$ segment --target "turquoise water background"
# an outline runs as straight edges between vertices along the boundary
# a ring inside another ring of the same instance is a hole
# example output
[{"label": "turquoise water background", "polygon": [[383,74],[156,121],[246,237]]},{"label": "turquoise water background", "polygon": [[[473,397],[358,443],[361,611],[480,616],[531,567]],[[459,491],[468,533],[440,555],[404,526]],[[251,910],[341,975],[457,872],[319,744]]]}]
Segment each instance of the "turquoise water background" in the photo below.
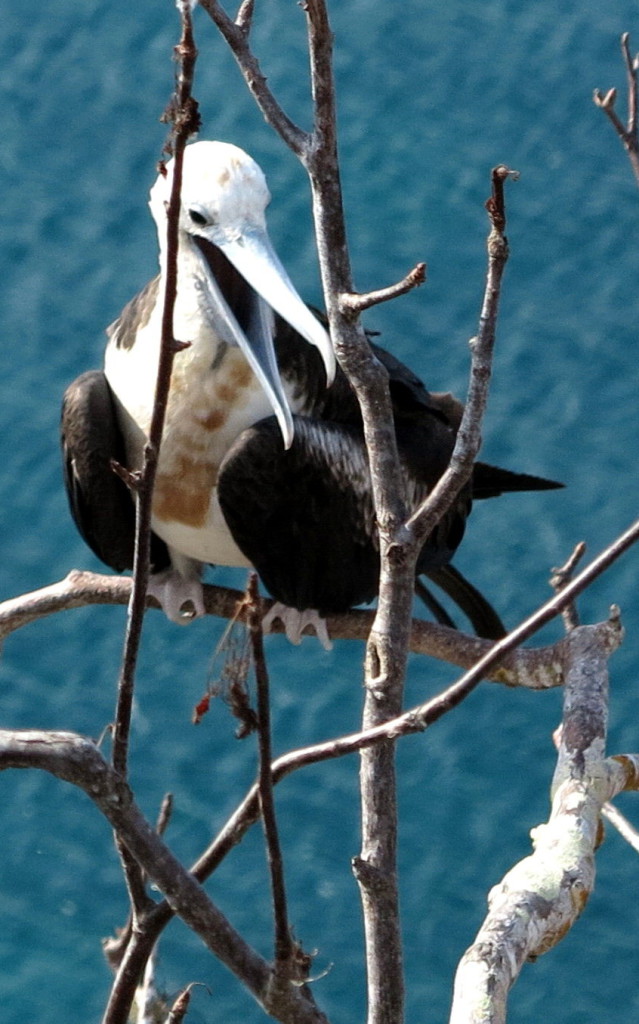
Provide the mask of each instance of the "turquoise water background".
[{"label": "turquoise water background", "polygon": [[[335,0],[332,6],[345,202],[356,284],[361,290],[386,285],[424,258],[429,268],[425,287],[367,315],[366,323],[434,389],[465,393],[469,339],[476,331],[485,270],[486,199],[491,166],[502,161],[522,173],[507,189],[511,259],[505,276],[492,398],[485,426],[484,459],[566,481],[565,492],[510,497],[475,508],[457,564],[491,598],[511,627],[547,598],[549,567],[562,563],[582,538],[593,556],[636,516],[639,452],[637,401],[639,194],[618,139],[591,99],[593,89],[625,86],[618,39],[628,29],[639,48],[639,11],[629,0],[517,3],[512,0],[391,3]],[[6,6],[0,27],[0,239],[0,600],[54,582],[74,567],[99,569],[70,521],[61,482],[56,428],[63,388],[79,371],[101,364],[105,327],[156,268],[155,231],[145,204],[166,130],[158,120],[172,90],[178,16],[170,0],[24,2]],[[519,693],[486,684],[427,734],[400,744],[401,860],[409,1022],[446,1020],[454,967],[484,917],[487,890],[529,849],[528,831],[546,817],[554,754],[550,735],[560,715],[561,693]],[[109,829],[82,794],[39,773],[8,772],[0,779],[0,1022],[9,1024],[99,1021],[110,982],[99,941],[124,922],[127,904]],[[255,745],[235,740],[229,712],[219,703],[198,729],[189,724],[224,624],[209,619],[182,631],[153,613],[147,620],[134,723],[133,783],[144,811],[153,819],[165,790],[174,792],[176,808],[168,842],[188,863],[236,805],[255,775]],[[333,1020],[353,1024],[364,1017],[360,909],[349,860],[359,851],[357,759],[348,758],[287,779],[278,791],[294,930],[307,949],[315,949],[316,999]],[[511,1024],[633,1021],[638,1015],[638,860],[611,831],[598,856],[598,882],[585,916],[559,948],[525,969],[511,999]],[[30,626],[6,641],[0,666],[2,727],[69,729],[97,737],[111,718],[125,610],[98,607],[65,613]],[[262,163],[271,187],[270,231],[277,249],[307,301],[321,302],[304,172],[261,119],[211,21],[197,10],[197,89],[204,122],[202,136],[236,142]],[[274,637],[267,642],[273,689],[274,745],[278,752],[358,728],[362,644],[337,643],[329,655],[308,641],[299,650]],[[628,637],[611,662],[611,753],[637,750],[638,552],[634,550],[579,601],[585,621],[597,621],[620,603]],[[160,950],[159,981],[170,990],[200,979],[189,1021],[264,1021],[263,1012],[180,924],[168,929]],[[309,124],[304,16],[293,0],[262,0],[254,40],[270,83],[294,119]],[[208,885],[214,899],[259,950],[269,956],[270,925],[261,836],[256,828]],[[454,668],[413,658],[406,700],[414,704],[456,677]],[[214,578],[242,586],[244,575],[225,572]],[[636,806],[628,796],[619,805],[637,820]],[[546,642],[562,635],[557,623],[542,634]]]}]

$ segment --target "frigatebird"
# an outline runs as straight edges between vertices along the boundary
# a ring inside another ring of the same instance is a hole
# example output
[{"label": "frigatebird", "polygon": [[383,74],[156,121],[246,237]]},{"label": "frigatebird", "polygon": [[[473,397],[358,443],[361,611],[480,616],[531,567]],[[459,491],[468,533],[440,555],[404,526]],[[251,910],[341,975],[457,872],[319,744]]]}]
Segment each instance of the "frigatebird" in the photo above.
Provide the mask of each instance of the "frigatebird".
[{"label": "frigatebird", "polygon": [[[270,198],[264,175],[256,163],[238,147],[220,142],[195,142],[185,150],[179,223],[178,272],[173,332],[180,345],[175,357],[153,500],[150,588],[172,620],[182,623],[204,612],[200,574],[204,564],[255,566],[294,640],[307,622],[372,601],[378,590],[379,556],[370,476],[358,402],[336,360],[322,317],[302,302],[275,252],[266,231],[265,210]],[[125,308],[109,329],[104,371],[87,371],[69,386],[64,396],[61,429],[66,487],[72,514],[82,536],[98,557],[117,572],[133,567],[134,505],[126,484],[112,469],[113,461],[132,470],[140,468],[152,413],[159,354],[166,267],[166,227],[173,168],[171,160],[150,191],[150,207],[159,230],[160,272]],[[400,458],[410,507],[416,508],[444,472],[454,445],[462,407],[452,396],[428,392],[419,378],[391,354],[375,344],[373,350],[388,372]],[[472,478],[423,545],[416,568],[448,592],[483,635],[500,635],[504,628],[489,604],[449,563],[461,540],[473,499],[515,490],[537,490],[561,486],[551,481],[476,463]]]}]

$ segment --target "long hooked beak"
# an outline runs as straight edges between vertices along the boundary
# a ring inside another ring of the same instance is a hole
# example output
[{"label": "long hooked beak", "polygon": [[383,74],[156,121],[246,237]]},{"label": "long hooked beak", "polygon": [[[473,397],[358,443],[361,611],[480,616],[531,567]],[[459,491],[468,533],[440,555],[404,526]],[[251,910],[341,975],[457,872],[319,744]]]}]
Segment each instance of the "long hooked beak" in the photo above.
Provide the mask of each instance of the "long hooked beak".
[{"label": "long hooked beak", "polygon": [[301,299],[274,249],[266,231],[252,227],[239,237],[218,244],[224,253],[255,291],[301,335],[319,350],[324,363],[328,386],[334,382],[336,367],[335,356],[329,335]]},{"label": "long hooked beak", "polygon": [[[229,238],[215,236],[215,245],[202,236],[192,236],[205,259],[208,283],[212,301],[209,312],[216,330],[225,340],[240,347],[264,390],[278,420],[286,449],[290,448],[294,434],[293,419],[281,381],[274,348],[274,309],[304,338],[320,350],[326,371],[328,386],[334,380],[336,364],[329,336],[300,298],[273,248],[266,231],[252,227],[239,237]],[[240,327],[233,303],[229,304],[217,279],[215,248],[221,251],[248,285],[243,294],[242,327]]]}]

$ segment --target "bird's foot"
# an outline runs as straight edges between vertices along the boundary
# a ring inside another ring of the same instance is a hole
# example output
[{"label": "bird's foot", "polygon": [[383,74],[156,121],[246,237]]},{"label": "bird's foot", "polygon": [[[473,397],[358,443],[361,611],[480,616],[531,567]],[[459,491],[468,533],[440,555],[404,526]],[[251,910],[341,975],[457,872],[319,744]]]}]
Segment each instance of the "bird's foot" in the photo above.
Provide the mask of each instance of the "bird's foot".
[{"label": "bird's foot", "polygon": [[316,609],[309,609],[302,611],[289,607],[279,602],[274,602],[271,608],[263,618],[262,625],[264,632],[270,632],[273,623],[277,618],[282,622],[287,637],[290,642],[296,645],[301,643],[303,631],[310,626],[314,631],[323,648],[328,651],[332,650],[332,643],[329,637],[325,619],[321,617]]},{"label": "bird's foot", "polygon": [[178,625],[187,625],[195,619],[205,614],[202,584],[199,579],[191,577],[186,578],[175,569],[171,568],[151,576],[149,582],[147,593],[156,599],[169,619]]}]

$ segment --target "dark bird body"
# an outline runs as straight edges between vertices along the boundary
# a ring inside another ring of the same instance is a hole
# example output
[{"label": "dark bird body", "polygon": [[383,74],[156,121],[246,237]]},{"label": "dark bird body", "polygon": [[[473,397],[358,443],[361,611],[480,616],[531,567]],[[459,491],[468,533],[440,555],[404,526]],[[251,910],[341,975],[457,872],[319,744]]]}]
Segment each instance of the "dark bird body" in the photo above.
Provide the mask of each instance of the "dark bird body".
[{"label": "dark bird body", "polygon": [[[236,226],[224,234],[201,196],[197,206],[187,192],[201,181],[183,188],[184,217],[180,245],[175,335],[190,346],[177,354],[154,500],[152,569],[162,581],[186,583],[175,599],[160,591],[168,615],[179,621],[182,602],[196,599],[202,562],[254,566],[275,600],[293,609],[335,613],[374,599],[378,589],[379,557],[370,477],[358,402],[340,369],[335,370],[322,326],[298,310],[301,303],[286,277],[290,292],[271,306],[270,277],[265,288],[250,265],[248,282]],[[132,567],[134,519],[133,505],[124,482],[110,468],[111,459],[138,469],[149,420],[157,362],[161,275],[127,306],[110,331],[106,370],[84,373],[66,391],[62,414],[62,440],[67,491],[73,516],[84,539],[102,560],[118,571]],[[415,509],[444,472],[453,449],[462,406],[449,395],[430,394],[411,371],[381,347],[372,347],[388,372],[396,432],[409,506]],[[472,478],[424,544],[416,567],[450,593],[479,631],[492,636],[502,629],[486,600],[449,565],[462,538],[473,498],[559,486],[547,480],[477,464]],[[221,190],[246,154],[220,144],[203,143],[187,148],[187,156],[199,147],[221,147],[225,152],[200,151],[199,157],[218,158],[215,180]],[[256,214],[250,214],[245,236],[251,240]]]}]

